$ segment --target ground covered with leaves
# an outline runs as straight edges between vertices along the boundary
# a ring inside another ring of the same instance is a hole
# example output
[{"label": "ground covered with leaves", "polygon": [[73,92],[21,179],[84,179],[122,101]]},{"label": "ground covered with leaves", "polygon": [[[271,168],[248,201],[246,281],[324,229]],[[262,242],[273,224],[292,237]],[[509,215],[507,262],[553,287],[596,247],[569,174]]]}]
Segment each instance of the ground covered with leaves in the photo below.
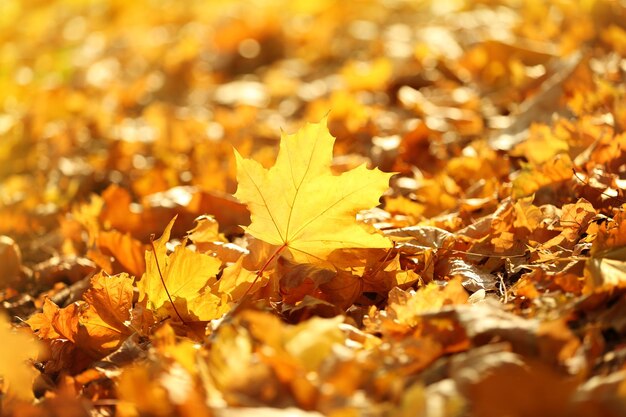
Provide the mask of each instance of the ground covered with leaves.
[{"label": "ground covered with leaves", "polygon": [[231,2],[131,0],[1,0],[0,9],[0,378],[1,415],[43,417],[116,416],[246,416],[621,416],[626,405],[626,4],[612,0],[561,1],[293,1]]}]

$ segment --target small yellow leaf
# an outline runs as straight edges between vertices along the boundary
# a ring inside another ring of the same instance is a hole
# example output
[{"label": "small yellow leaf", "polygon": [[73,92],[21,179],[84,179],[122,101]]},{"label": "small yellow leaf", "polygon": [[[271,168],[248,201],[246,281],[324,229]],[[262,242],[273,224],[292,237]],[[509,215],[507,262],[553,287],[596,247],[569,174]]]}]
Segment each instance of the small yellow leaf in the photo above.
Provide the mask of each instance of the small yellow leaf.
[{"label": "small yellow leaf", "polygon": [[37,335],[42,339],[53,339],[64,338],[74,342],[75,336],[78,330],[78,316],[76,313],[76,306],[74,303],[62,310],[53,302],[50,299],[46,298],[43,305],[43,311],[32,315],[26,322]]},{"label": "small yellow leaf", "polygon": [[205,243],[210,243],[218,241],[223,242],[227,241],[223,234],[219,233],[219,227],[218,223],[213,216],[207,215],[203,215],[196,219],[196,226],[189,233],[189,238],[197,245]]},{"label": "small yellow leaf", "polygon": [[[156,253],[152,251],[146,251],[146,271],[141,280],[137,284],[140,294],[139,301],[147,299],[149,308],[162,314],[175,317],[180,313],[182,320],[209,320],[219,317],[224,312],[225,306],[219,307],[222,302],[221,298],[210,292],[209,286],[215,283],[215,278],[221,267],[221,261],[211,256],[194,252],[185,247],[185,242],[175,248],[171,255],[167,255],[166,243],[168,242],[175,218],[168,225],[163,233],[162,237],[154,242]],[[170,296],[175,304],[176,312],[171,304]]]},{"label": "small yellow leaf", "polygon": [[512,198],[517,199],[531,195],[543,187],[555,185],[566,181],[572,178],[573,163],[567,154],[559,154],[549,161],[535,168],[529,164],[523,166],[518,176],[513,180],[512,187]]},{"label": "small yellow leaf", "polygon": [[395,289],[390,292],[390,303],[387,309],[396,322],[411,326],[415,325],[419,320],[419,316],[428,312],[436,311],[447,305],[465,304],[469,298],[461,283],[462,279],[458,277],[449,281],[443,288],[435,283],[431,283],[425,286],[420,288],[415,292],[405,292],[399,289]]}]

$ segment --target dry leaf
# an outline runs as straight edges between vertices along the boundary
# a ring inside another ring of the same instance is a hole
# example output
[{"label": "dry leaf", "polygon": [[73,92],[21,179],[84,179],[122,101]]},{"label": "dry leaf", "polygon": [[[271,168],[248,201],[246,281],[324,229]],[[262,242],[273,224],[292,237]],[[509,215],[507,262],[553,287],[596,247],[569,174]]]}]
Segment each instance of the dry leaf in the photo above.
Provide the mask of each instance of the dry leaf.
[{"label": "dry leaf", "polygon": [[81,346],[97,352],[108,352],[118,347],[133,331],[127,326],[130,320],[133,297],[133,282],[131,277],[124,273],[114,276],[107,276],[104,272],[92,277],[90,287],[82,297],[87,304],[87,308],[82,311],[79,319],[80,329],[79,338],[76,342]]}]

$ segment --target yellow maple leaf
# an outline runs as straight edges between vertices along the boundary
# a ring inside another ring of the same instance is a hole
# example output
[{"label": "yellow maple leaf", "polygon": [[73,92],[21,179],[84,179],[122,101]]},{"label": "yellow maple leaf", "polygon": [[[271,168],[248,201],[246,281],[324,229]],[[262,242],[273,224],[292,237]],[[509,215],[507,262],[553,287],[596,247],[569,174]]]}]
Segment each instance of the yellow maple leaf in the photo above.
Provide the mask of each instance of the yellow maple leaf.
[{"label": "yellow maple leaf", "polygon": [[210,320],[221,316],[228,308],[223,302],[222,298],[210,292],[210,286],[216,282],[215,278],[221,267],[221,261],[214,257],[204,254],[194,252],[185,247],[185,242],[175,248],[171,255],[167,255],[166,243],[169,241],[171,230],[175,221],[175,217],[165,229],[160,239],[154,241],[155,251],[146,251],[146,271],[137,285],[140,293],[139,301],[147,300],[148,309],[175,317],[180,314],[180,318],[186,321],[203,320]]},{"label": "yellow maple leaf", "polygon": [[247,204],[251,214],[251,224],[244,228],[249,234],[268,243],[279,246],[289,251],[296,262],[315,263],[325,259],[329,253],[336,249],[347,248],[391,248],[391,242],[381,235],[373,234],[357,223],[355,217],[357,212],[377,205],[380,196],[388,187],[389,178],[394,174],[384,173],[377,169],[370,170],[363,165],[339,175],[332,175],[331,166],[334,138],[330,135],[324,118],[320,123],[310,123],[293,135],[283,134],[277,159],[273,167],[266,169],[254,160],[244,158],[236,151],[238,189],[234,197]]}]

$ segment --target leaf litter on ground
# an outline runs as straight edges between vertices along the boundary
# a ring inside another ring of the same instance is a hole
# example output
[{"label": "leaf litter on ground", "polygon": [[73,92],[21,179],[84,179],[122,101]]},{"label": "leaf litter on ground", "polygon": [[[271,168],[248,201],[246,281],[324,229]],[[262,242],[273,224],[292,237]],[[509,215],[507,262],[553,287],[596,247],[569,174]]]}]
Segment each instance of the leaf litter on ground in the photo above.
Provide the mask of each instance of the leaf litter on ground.
[{"label": "leaf litter on ground", "polygon": [[625,64],[626,56],[626,8],[617,1],[355,2],[152,2],[6,0],[0,8],[0,265],[3,343],[0,367],[0,414],[10,416],[234,416],[241,415],[418,416],[620,416],[624,407],[626,276],[626,134]]}]

